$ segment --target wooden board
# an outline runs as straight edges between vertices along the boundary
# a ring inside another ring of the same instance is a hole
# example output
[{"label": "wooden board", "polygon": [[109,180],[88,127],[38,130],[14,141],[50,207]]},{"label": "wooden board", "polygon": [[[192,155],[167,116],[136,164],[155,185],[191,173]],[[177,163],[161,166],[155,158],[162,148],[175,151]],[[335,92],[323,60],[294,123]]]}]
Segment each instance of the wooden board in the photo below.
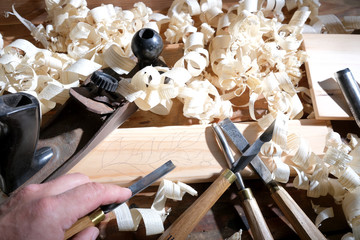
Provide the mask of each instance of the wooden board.
[{"label": "wooden board", "polygon": [[[113,132],[69,172],[80,172],[87,175],[93,180],[99,182],[107,182],[114,183],[126,186],[139,177],[145,175],[169,160],[173,161],[176,167],[166,178],[175,181],[179,180],[187,183],[204,182],[212,181],[226,165],[224,157],[217,145],[211,126],[207,125],[194,125],[190,126],[149,127],[145,128],[119,128]],[[294,120],[289,122],[289,132],[298,134],[306,139],[309,143],[313,152],[319,155],[323,154],[325,146],[325,138],[328,132],[329,122],[325,121],[309,120]],[[253,143],[262,131],[254,121],[250,123],[235,123],[250,143]],[[242,175],[247,178],[255,177],[254,173],[247,168],[243,170]],[[292,155],[287,155],[283,159],[286,163]]]},{"label": "wooden board", "polygon": [[352,115],[344,97],[334,77],[334,73],[345,68],[349,68],[358,82],[360,81],[360,35],[342,34],[304,34],[304,41],[305,49],[309,56],[308,62],[305,65],[313,102],[316,119],[329,120],[347,120],[352,119]]}]

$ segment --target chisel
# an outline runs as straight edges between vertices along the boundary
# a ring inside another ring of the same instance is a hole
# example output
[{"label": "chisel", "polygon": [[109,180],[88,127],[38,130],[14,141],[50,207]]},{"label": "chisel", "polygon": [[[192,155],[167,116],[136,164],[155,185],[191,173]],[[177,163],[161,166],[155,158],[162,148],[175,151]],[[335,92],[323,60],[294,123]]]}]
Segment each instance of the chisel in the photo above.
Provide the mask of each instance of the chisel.
[{"label": "chisel", "polygon": [[358,83],[355,79],[352,73],[349,68],[347,68],[342,70],[335,73],[335,77],[338,83],[347,103],[353,116],[355,121],[360,128],[360,88]]},{"label": "chisel", "polygon": [[[252,192],[250,188],[246,188],[243,181],[240,173],[236,172],[235,174],[237,178],[236,183],[239,190],[238,194],[242,202],[245,212],[246,217],[249,223],[251,231],[253,235],[254,239],[260,240],[261,239],[265,239],[269,240],[274,239],[268,227],[260,209],[256,200],[254,197]],[[215,123],[211,125],[215,133],[215,135],[221,148],[224,153],[226,160],[230,168],[231,168],[235,161],[230,148],[222,131],[218,125]]]},{"label": "chisel", "polygon": [[[66,231],[64,240],[69,238],[88,227],[96,225],[105,219],[105,214],[110,212],[123,203],[115,203],[112,204],[101,206],[88,215],[78,220],[71,228]],[[131,198],[135,195],[140,192],[165,175],[174,169],[175,167],[171,160],[164,164],[136,182],[129,187],[132,192],[131,197],[125,201],[125,202]]]},{"label": "chisel", "polygon": [[[308,217],[289,194],[288,194],[286,190],[275,181],[273,180],[272,175],[268,168],[257,155],[250,163],[253,169],[259,176],[264,182],[270,191],[272,197],[283,213],[288,220],[294,228],[297,233],[301,239],[307,239],[326,240],[325,236],[321,232]],[[219,124],[225,134],[234,144],[240,152],[246,151],[249,145],[246,139],[232,122],[230,119],[225,119]]]},{"label": "chisel", "polygon": [[275,121],[244,153],[238,161],[236,161],[232,168],[223,170],[220,175],[200,197],[179,217],[175,221],[159,238],[161,240],[179,240],[185,239],[208,211],[236,179],[235,173],[243,169],[259,152],[262,145],[271,140],[275,123]]}]

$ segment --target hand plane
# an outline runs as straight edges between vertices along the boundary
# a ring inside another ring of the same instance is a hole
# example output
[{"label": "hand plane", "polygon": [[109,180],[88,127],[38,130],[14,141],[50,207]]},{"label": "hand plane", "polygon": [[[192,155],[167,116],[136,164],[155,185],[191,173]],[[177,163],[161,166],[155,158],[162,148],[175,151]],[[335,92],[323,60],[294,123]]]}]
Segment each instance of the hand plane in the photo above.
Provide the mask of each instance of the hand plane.
[{"label": "hand plane", "polygon": [[87,78],[81,86],[70,89],[70,97],[46,124],[40,128],[40,113],[38,100],[29,94],[23,93],[8,94],[0,97],[0,151],[3,156],[0,161],[0,189],[8,195],[20,187],[25,185],[47,181],[67,172],[111,132],[118,127],[138,109],[134,103],[130,103],[116,91],[119,81],[125,81],[132,77],[136,72],[148,65],[159,66],[167,66],[159,58],[163,48],[163,42],[158,33],[151,29],[144,28],[138,31],[134,36],[131,44],[132,50],[138,61],[133,70],[126,75],[119,75],[109,67],[95,72]]}]

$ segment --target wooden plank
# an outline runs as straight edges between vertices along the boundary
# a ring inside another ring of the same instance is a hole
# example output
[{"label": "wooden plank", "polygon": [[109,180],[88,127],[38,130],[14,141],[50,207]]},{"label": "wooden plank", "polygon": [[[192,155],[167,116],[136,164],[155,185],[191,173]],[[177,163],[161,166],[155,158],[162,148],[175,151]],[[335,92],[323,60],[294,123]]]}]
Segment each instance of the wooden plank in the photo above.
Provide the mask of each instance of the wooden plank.
[{"label": "wooden plank", "polygon": [[[177,167],[165,177],[175,181],[179,180],[187,183],[206,182],[214,180],[221,170],[227,166],[223,155],[218,147],[210,125],[194,125],[189,126],[150,127],[146,128],[119,128],[113,132],[69,172],[80,172],[90,177],[93,181],[102,182],[114,183],[126,186],[139,177],[147,174],[168,160],[172,160]],[[298,134],[306,139],[309,143],[313,152],[319,155],[323,154],[325,146],[325,138],[329,130],[329,122],[325,121],[309,120],[294,120],[289,122],[289,132]],[[236,123],[236,125],[248,140],[251,144],[255,141],[257,137],[262,131],[255,122],[247,123]],[[254,173],[248,168],[242,170],[242,175],[246,178],[250,178],[255,177]],[[290,161],[291,154],[283,157],[284,162]]]},{"label": "wooden plank", "polygon": [[349,68],[359,83],[360,79],[360,35],[342,34],[304,34],[304,41],[305,49],[309,56],[308,62],[305,64],[313,102],[316,119],[329,120],[347,120],[352,119],[351,113],[337,82],[334,77],[334,73],[345,68]]}]

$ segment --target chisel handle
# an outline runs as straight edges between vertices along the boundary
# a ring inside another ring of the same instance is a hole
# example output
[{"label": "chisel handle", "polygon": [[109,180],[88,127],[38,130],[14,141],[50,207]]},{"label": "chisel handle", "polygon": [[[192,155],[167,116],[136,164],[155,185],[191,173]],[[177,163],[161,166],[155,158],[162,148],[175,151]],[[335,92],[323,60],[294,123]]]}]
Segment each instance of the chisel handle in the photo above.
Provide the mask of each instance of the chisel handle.
[{"label": "chisel handle", "polygon": [[267,225],[263,216],[256,200],[254,197],[250,188],[245,188],[238,193],[242,201],[245,212],[246,217],[250,226],[254,239],[258,240],[262,239],[266,240],[270,240],[274,239]]},{"label": "chisel handle", "polygon": [[105,215],[103,211],[99,208],[100,209],[97,209],[90,214],[80,219],[68,229],[65,233],[64,240],[68,239],[76,234],[81,231],[87,228],[88,227],[94,226],[96,225],[105,219]]},{"label": "chisel handle", "polygon": [[187,237],[208,211],[235,180],[236,178],[234,173],[228,169],[225,169],[220,175],[200,197],[180,216],[176,220],[160,237],[159,240],[183,240],[187,238]]},{"label": "chisel handle", "polygon": [[275,181],[271,181],[271,182],[267,184],[271,192],[272,197],[283,213],[287,219],[291,224],[301,239],[306,239],[311,240],[315,239],[320,240],[326,240],[325,236],[321,232],[308,217],[293,199],[282,186],[278,185]]}]

